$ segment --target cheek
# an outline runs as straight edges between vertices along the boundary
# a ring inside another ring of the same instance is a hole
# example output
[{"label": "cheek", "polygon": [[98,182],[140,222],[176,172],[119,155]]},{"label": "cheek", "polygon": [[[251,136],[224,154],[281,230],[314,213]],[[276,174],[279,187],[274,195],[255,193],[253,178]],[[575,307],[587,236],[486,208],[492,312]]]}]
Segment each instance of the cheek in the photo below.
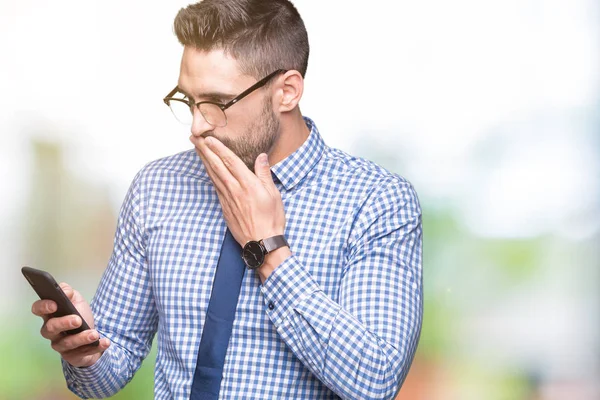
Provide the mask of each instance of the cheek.
[{"label": "cheek", "polygon": [[[248,98],[235,105],[229,110],[228,119],[228,128],[231,121],[231,129],[235,128],[235,132],[245,132],[252,123],[260,118],[262,110],[262,103],[254,98]],[[249,100],[246,103],[245,100]]]},{"label": "cheek", "polygon": [[236,113],[228,117],[227,126],[216,131],[216,135],[221,137],[233,139],[234,140],[245,135],[247,131],[249,119],[246,114],[240,113]]},{"label": "cheek", "polygon": [[227,127],[221,128],[213,132],[213,136],[219,140],[227,147],[231,150],[235,150],[237,148],[236,143],[238,143],[243,135],[239,130],[237,126],[231,126],[235,123],[232,122],[230,126],[229,120]]},{"label": "cheek", "polygon": [[226,127],[216,129],[213,133],[214,136],[222,142],[225,143],[229,140],[235,139],[236,135],[237,136],[236,132],[236,128],[233,121],[228,121],[228,123]]}]

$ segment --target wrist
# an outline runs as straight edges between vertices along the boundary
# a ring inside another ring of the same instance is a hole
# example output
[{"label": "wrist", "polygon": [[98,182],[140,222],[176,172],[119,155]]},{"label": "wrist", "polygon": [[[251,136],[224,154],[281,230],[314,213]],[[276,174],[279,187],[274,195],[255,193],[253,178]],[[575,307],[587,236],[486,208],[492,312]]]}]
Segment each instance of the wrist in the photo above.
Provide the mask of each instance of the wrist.
[{"label": "wrist", "polygon": [[293,254],[288,246],[284,246],[275,250],[271,252],[266,255],[263,264],[256,270],[262,282],[266,281],[273,271],[280,265],[288,258]]}]

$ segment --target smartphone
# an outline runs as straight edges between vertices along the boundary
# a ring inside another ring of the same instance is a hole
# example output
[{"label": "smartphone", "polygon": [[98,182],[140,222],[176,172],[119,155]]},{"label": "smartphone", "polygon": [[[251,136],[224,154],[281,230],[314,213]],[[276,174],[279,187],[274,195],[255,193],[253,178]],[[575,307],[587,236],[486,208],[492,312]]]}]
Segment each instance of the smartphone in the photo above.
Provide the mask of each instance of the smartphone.
[{"label": "smartphone", "polygon": [[[49,272],[25,266],[21,270],[26,279],[38,295],[43,300],[53,300],[57,305],[57,311],[52,314],[51,317],[60,317],[68,315],[78,315],[82,321],[81,327],[66,331],[67,334],[75,334],[90,329],[86,322]],[[89,344],[89,346],[99,346],[99,339],[94,342]]]}]

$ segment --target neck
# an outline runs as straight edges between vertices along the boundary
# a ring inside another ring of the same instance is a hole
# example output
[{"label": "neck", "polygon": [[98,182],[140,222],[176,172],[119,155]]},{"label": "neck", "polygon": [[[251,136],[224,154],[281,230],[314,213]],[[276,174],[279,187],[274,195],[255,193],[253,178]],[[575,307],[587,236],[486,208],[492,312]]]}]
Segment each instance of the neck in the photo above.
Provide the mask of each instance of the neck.
[{"label": "neck", "polygon": [[297,150],[306,140],[309,136],[310,132],[301,114],[299,107],[296,107],[294,111],[281,115],[280,126],[280,133],[279,138],[268,155],[270,165],[273,165],[286,158]]}]

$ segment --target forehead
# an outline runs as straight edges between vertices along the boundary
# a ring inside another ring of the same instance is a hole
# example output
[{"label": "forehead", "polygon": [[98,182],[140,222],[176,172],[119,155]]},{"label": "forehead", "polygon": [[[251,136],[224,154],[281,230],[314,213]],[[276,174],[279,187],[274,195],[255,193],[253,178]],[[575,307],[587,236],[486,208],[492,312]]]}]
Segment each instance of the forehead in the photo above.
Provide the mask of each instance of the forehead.
[{"label": "forehead", "polygon": [[241,74],[239,67],[238,62],[220,49],[216,49],[209,51],[205,51],[189,46],[185,46],[182,57],[178,83],[179,87],[188,93],[192,94],[213,92],[217,91],[227,93],[235,93],[246,86],[248,82],[252,83],[252,78],[248,76]]}]

